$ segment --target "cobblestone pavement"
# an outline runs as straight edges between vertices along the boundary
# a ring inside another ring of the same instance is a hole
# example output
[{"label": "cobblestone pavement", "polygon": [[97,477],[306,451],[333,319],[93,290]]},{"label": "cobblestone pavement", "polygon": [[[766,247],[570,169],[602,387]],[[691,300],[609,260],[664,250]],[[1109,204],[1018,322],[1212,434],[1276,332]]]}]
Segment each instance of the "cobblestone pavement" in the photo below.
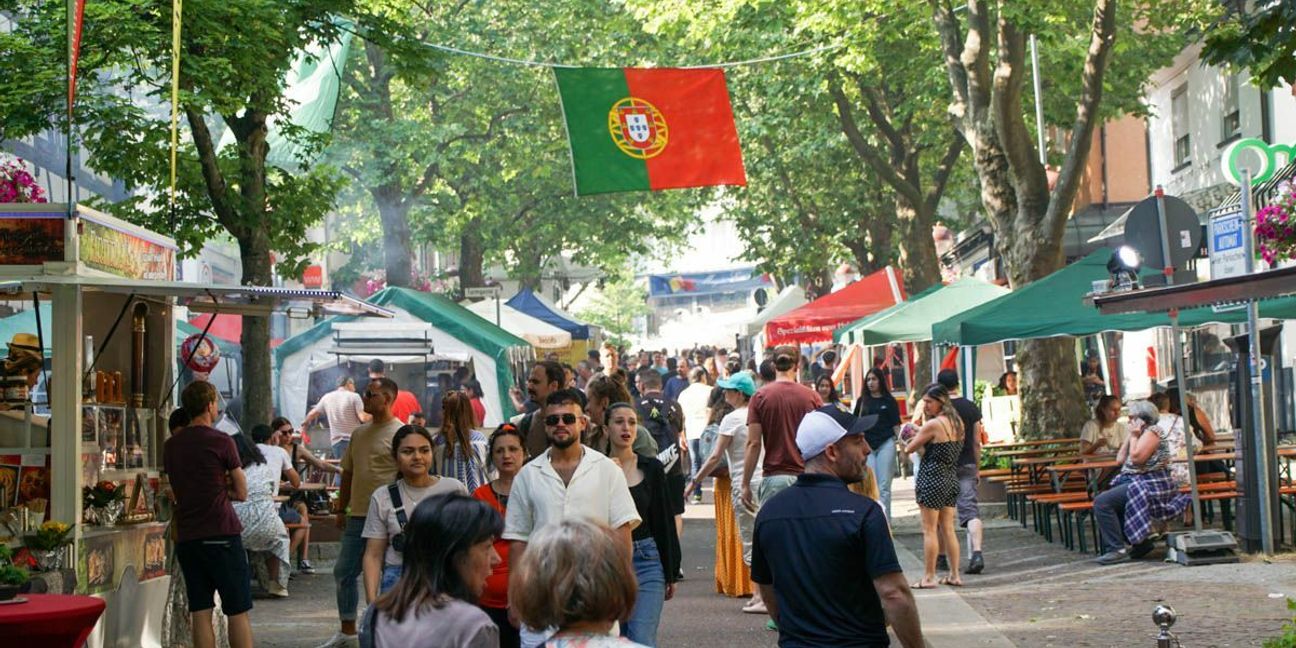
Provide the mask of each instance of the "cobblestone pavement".
[{"label": "cobblestone pavement", "polygon": [[[1284,597],[1296,597],[1296,558],[1289,556],[1270,563],[1247,558],[1242,564],[1187,568],[1162,562],[1159,550],[1152,559],[1108,567],[1096,565],[1087,556],[1048,542],[1012,521],[996,520],[988,522],[985,557],[988,569],[980,576],[965,576],[966,587],[953,591],[987,622],[1016,645],[1026,647],[1155,647],[1156,630],[1149,616],[1159,603],[1168,603],[1178,611],[1179,620],[1174,629],[1184,647],[1260,646],[1264,639],[1278,635],[1289,616]],[[664,647],[775,647],[777,635],[764,629],[765,618],[737,612],[743,601],[716,595],[713,582],[714,520],[709,489],[704,505],[690,505],[685,521],[684,562],[687,577],[664,611],[658,644]],[[318,576],[297,576],[290,582],[290,599],[258,599],[252,617],[257,646],[273,648],[315,647],[337,629],[330,563],[320,563]],[[909,480],[897,480],[894,505],[896,541],[920,558],[922,547]]]},{"label": "cobblestone pavement", "polygon": [[[1285,597],[1296,598],[1296,563],[1290,555],[1271,563],[1247,557],[1242,564],[1188,567],[1163,562],[1161,549],[1147,559],[1114,566],[1100,566],[1091,561],[1092,556],[1069,551],[1059,544],[1049,544],[1031,530],[1003,520],[987,528],[984,555],[987,567],[983,574],[964,576],[966,586],[957,592],[963,600],[1017,646],[1108,647],[1155,646],[1157,630],[1151,620],[1151,612],[1158,604],[1169,604],[1177,611],[1178,621],[1172,630],[1185,647],[1261,646],[1264,639],[1280,635],[1282,623],[1293,616],[1286,609]],[[922,535],[906,534],[896,538],[917,556],[922,557]]]}]

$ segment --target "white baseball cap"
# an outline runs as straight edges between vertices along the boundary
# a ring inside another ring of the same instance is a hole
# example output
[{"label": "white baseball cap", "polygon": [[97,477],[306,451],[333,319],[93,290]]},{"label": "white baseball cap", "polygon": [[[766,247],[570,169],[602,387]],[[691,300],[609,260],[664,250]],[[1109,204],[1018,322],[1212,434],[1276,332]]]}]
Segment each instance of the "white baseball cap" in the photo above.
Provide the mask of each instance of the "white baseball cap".
[{"label": "white baseball cap", "polygon": [[877,414],[857,417],[842,410],[834,405],[829,404],[821,407],[805,415],[798,426],[796,440],[803,459],[807,461],[824,452],[826,448],[848,435],[861,435],[876,425],[878,418]]}]

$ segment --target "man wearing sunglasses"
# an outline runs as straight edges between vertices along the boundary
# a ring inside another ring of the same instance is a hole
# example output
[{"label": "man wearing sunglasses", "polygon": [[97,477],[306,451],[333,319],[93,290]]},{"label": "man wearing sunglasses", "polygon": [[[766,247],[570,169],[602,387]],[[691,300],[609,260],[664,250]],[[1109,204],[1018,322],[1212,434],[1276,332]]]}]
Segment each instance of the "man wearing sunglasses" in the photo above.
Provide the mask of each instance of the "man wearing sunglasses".
[{"label": "man wearing sunglasses", "polygon": [[[641,522],[621,468],[609,458],[582,445],[582,435],[588,424],[581,403],[580,394],[574,390],[560,390],[548,395],[544,409],[536,414],[541,415],[550,447],[524,466],[513,481],[502,538],[511,542],[509,557],[511,567],[515,568],[532,534],[547,525],[558,523],[566,519],[583,519],[614,529],[631,556],[632,530]],[[540,646],[549,632],[522,627],[522,646]]]}]

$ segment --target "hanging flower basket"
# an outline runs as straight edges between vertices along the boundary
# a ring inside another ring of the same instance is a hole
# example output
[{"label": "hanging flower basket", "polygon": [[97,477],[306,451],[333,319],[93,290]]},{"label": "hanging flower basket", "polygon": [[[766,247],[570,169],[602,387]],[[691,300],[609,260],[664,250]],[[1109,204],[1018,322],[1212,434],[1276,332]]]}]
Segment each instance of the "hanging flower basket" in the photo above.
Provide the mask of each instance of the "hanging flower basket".
[{"label": "hanging flower basket", "polygon": [[1296,260],[1296,193],[1288,192],[1277,199],[1274,204],[1265,207],[1257,212],[1256,237],[1261,257],[1271,266],[1285,260]]},{"label": "hanging flower basket", "polygon": [[47,202],[44,190],[38,185],[35,179],[28,170],[21,159],[0,156],[0,203],[43,203]]}]

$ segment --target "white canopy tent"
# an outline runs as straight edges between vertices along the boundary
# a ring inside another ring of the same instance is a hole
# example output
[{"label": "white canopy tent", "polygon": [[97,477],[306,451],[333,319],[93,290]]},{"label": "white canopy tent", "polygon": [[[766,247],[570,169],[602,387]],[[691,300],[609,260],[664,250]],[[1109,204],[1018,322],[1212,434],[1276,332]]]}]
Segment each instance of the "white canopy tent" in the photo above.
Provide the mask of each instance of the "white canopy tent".
[{"label": "white canopy tent", "polygon": [[[564,349],[570,347],[572,343],[571,333],[518,310],[504,303],[498,303],[499,326],[510,333],[525,340],[537,349]],[[497,302],[492,298],[474,303],[464,302],[460,304],[489,322],[496,323],[497,311]]]}]

